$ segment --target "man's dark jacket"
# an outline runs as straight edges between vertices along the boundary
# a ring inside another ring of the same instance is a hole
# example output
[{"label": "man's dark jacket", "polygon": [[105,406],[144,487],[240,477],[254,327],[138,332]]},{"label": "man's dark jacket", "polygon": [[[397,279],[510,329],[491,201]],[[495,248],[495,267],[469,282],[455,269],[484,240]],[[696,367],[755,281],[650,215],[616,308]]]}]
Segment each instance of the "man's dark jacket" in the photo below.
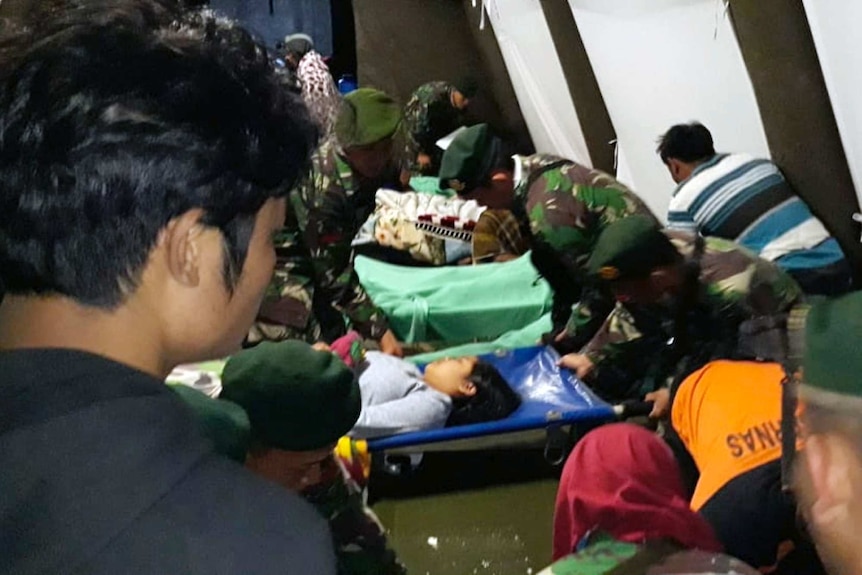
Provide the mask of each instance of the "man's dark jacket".
[{"label": "man's dark jacket", "polygon": [[160,380],[107,359],[77,351],[36,349],[0,353],[0,574],[92,573],[97,574],[282,574],[323,575],[335,573],[331,536],[323,519],[299,497],[255,477],[235,463],[216,455],[197,431],[191,415],[179,399]]}]

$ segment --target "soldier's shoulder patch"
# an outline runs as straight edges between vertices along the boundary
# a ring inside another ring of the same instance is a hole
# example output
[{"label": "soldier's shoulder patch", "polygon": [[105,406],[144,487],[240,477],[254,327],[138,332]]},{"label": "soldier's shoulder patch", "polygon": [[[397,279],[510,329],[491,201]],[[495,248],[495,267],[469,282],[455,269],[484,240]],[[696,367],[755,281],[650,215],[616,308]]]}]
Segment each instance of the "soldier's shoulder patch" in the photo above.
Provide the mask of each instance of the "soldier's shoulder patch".
[{"label": "soldier's shoulder patch", "polygon": [[599,269],[598,274],[601,279],[608,281],[618,279],[620,275],[620,271],[617,267],[613,266],[604,266]]}]

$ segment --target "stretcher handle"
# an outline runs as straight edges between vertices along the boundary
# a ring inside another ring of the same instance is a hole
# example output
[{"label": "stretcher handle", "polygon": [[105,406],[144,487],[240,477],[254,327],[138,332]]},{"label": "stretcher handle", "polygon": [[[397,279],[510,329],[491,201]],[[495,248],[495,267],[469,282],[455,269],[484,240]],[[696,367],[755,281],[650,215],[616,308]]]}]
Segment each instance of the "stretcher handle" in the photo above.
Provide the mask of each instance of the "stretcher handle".
[{"label": "stretcher handle", "polygon": [[614,407],[614,411],[619,418],[624,419],[641,416],[647,416],[653,411],[654,401],[628,401]]}]

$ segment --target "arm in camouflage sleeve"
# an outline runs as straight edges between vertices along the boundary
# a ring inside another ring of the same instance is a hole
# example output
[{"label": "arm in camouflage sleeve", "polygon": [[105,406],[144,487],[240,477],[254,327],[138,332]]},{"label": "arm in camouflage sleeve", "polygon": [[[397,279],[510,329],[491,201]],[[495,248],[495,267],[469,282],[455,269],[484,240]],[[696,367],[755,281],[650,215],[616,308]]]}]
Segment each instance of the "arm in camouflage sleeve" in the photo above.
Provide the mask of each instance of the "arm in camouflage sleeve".
[{"label": "arm in camouflage sleeve", "polygon": [[339,467],[339,473],[327,484],[314,488],[306,497],[328,521],[333,537],[339,575],[404,575],[407,571],[400,563],[395,553],[389,546],[382,526],[372,511],[365,505],[361,490],[347,475],[340,462],[335,458],[334,463]]},{"label": "arm in camouflage sleeve", "polygon": [[615,306],[599,329],[582,351],[597,366],[609,359],[617,358],[625,354],[626,347],[642,337],[631,314],[621,303],[617,302]]},{"label": "arm in camouflage sleeve", "polygon": [[407,145],[408,158],[412,161],[420,152],[424,152],[425,148],[423,145],[424,140],[423,135],[429,132],[427,103],[419,100],[418,96],[414,95],[407,105],[405,109],[403,121],[403,130]]},{"label": "arm in camouflage sleeve", "polygon": [[647,307],[634,307],[630,309],[617,301],[615,306],[592,340],[581,350],[598,368],[604,363],[622,367],[626,372],[640,377],[647,374],[650,366],[660,361],[668,336],[662,329],[662,315]]},{"label": "arm in camouflage sleeve", "polygon": [[300,189],[304,217],[298,218],[307,243],[310,248],[318,297],[328,302],[345,317],[356,331],[366,337],[377,340],[389,329],[385,314],[376,307],[360,283],[351,261],[351,242],[355,233],[352,224],[354,215],[349,208],[343,189],[334,177],[316,169],[309,182]]},{"label": "arm in camouflage sleeve", "polygon": [[612,296],[595,285],[588,285],[582,290],[579,302],[572,307],[570,316],[565,326],[565,336],[574,345],[577,341],[579,347],[593,338],[604,323],[604,319],[614,310],[615,303]]},{"label": "arm in camouflage sleeve", "polygon": [[[795,304],[803,299],[802,290],[791,276],[775,264],[758,257],[730,241],[716,238],[707,238],[707,251],[703,258],[703,265],[711,276],[707,288],[707,293],[717,300],[723,314],[735,312],[739,315],[754,317],[768,316],[785,313]],[[714,268],[719,271],[711,272],[710,268]]]}]

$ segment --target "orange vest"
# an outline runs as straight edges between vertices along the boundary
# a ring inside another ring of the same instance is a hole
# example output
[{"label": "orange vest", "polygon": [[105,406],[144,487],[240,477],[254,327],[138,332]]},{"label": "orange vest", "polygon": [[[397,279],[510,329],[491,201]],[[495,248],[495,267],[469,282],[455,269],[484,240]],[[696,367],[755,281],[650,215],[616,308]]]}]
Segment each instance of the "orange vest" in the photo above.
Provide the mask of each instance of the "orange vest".
[{"label": "orange vest", "polygon": [[685,379],[678,389],[672,408],[672,424],[694,460],[700,472],[700,477],[691,502],[692,509],[699,510],[717,491],[734,478],[758,466],[781,457],[781,383],[784,378],[783,368],[775,363],[716,361],[708,364]]}]

